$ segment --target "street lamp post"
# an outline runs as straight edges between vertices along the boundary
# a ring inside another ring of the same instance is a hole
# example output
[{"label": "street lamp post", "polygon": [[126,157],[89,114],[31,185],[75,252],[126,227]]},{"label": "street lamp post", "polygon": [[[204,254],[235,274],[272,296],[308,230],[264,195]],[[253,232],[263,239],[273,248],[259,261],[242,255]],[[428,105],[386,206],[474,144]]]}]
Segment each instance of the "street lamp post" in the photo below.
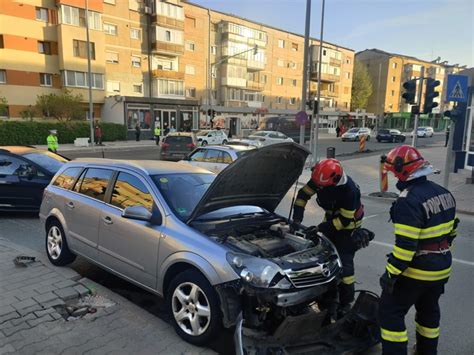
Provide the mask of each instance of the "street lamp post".
[{"label": "street lamp post", "polygon": [[92,89],[92,84],[91,61],[91,50],[90,46],[89,25],[89,19],[88,0],[85,0],[85,7],[86,15],[85,13],[86,35],[87,55],[88,77],[88,94],[89,112],[90,134],[90,139],[92,147],[94,146],[94,131],[93,112]]}]

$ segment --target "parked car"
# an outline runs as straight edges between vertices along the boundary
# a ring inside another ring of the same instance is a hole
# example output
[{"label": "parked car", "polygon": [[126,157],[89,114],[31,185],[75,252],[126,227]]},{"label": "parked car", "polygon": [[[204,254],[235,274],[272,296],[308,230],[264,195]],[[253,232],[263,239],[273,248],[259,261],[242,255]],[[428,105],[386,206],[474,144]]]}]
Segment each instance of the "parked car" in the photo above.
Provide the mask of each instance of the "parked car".
[{"label": "parked car", "polygon": [[369,141],[371,137],[371,130],[368,128],[359,127],[355,127],[350,129],[341,136],[341,138],[343,142],[348,141],[359,141],[362,135],[366,136],[366,140]]},{"label": "parked car", "polygon": [[161,160],[170,160],[177,161],[181,160],[186,157],[189,153],[193,151],[197,145],[196,138],[193,133],[181,132],[171,132],[162,139],[160,155]]},{"label": "parked car", "polygon": [[226,144],[228,140],[227,134],[222,130],[218,129],[214,129],[216,130],[206,130],[200,131],[196,133],[198,144],[202,146],[213,145],[217,145]]},{"label": "parked car", "polygon": [[380,129],[377,134],[376,139],[379,142],[394,142],[392,143],[399,142],[403,142],[406,140],[406,136],[398,130],[394,129]]},{"label": "parked car", "polygon": [[[417,132],[417,136],[420,138],[433,137],[434,133],[434,129],[431,127],[418,127]],[[412,131],[410,135],[412,138],[414,135],[414,131]]]},{"label": "parked car", "polygon": [[0,211],[16,211],[35,212],[39,210],[44,190],[56,173],[68,159],[60,155],[47,151],[42,150],[27,146],[4,146],[0,148]]},{"label": "parked car", "polygon": [[250,135],[246,138],[250,140],[255,140],[261,142],[262,146],[265,146],[278,143],[289,142],[293,142],[295,141],[291,138],[280,132],[276,131],[255,131]]},{"label": "parked car", "polygon": [[289,316],[301,316],[313,311],[311,305],[340,280],[341,262],[333,244],[321,234],[306,235],[304,229],[290,230],[287,218],[274,213],[276,208],[301,174],[309,152],[303,147],[289,142],[250,151],[218,175],[192,165],[157,161],[134,161],[99,159],[84,159],[65,164],[45,191],[40,216],[45,232],[47,256],[52,264],[60,266],[70,264],[78,254],[101,267],[153,293],[163,296],[176,332],[184,339],[195,344],[203,344],[216,337],[223,327],[229,328],[239,323],[241,313],[247,327],[271,332]]},{"label": "parked car", "polygon": [[230,139],[226,144],[226,145],[231,146],[247,146],[259,148],[263,146],[261,142],[259,140],[245,139]]},{"label": "parked car", "polygon": [[217,174],[223,170],[230,164],[248,152],[256,148],[252,146],[214,146],[210,147],[200,147],[195,149],[188,157],[180,162],[186,163],[206,169]]}]

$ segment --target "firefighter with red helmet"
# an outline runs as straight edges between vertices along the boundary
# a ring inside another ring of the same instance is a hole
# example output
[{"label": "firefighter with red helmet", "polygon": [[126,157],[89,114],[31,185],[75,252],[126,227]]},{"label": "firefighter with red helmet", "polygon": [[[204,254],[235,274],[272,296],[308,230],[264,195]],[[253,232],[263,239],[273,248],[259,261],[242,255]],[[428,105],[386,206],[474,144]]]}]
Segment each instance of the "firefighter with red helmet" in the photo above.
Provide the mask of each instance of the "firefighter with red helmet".
[{"label": "firefighter with red helmet", "polygon": [[[353,236],[354,231],[362,225],[363,209],[359,187],[351,178],[345,174],[339,161],[335,159],[324,159],[317,163],[312,170],[311,178],[304,187],[299,190],[293,209],[293,222],[298,225],[302,222],[306,204],[311,197],[316,194],[318,205],[325,210],[325,217],[323,222],[318,225],[317,229],[330,239],[336,247],[342,262],[342,281],[337,288],[330,290],[326,304],[322,307],[328,309],[328,313],[331,318],[340,318],[350,309],[350,305],[354,298],[354,257],[356,249],[354,245]],[[339,295],[339,302],[336,301]]]},{"label": "firefighter with red helmet", "polygon": [[379,307],[379,319],[381,331],[383,354],[407,354],[408,337],[404,319],[410,308],[414,305],[416,310],[416,350],[418,354],[436,354],[439,334],[440,310],[438,302],[450,275],[452,259],[450,247],[457,233],[456,203],[454,198],[448,190],[427,179],[427,175],[433,172],[433,168],[421,155],[417,149],[406,145],[402,145],[391,150],[386,157],[385,169],[393,173],[398,180],[397,187],[401,192],[398,198],[393,204],[390,211],[391,219],[395,228],[395,244],[388,258],[385,271],[380,280],[382,291]]}]

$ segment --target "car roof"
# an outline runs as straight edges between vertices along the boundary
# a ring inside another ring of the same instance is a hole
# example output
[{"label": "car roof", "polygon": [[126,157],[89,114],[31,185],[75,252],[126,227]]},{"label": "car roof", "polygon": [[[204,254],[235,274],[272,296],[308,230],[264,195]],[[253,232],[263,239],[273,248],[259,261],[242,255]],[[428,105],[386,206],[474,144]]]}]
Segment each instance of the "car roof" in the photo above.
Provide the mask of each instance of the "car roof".
[{"label": "car roof", "polygon": [[224,151],[230,151],[228,150],[239,151],[251,150],[255,148],[253,146],[249,147],[250,146],[236,145],[223,145],[221,146],[213,146],[199,147],[199,149],[203,149],[207,150],[212,149]]},{"label": "car roof", "polygon": [[31,146],[0,146],[0,152],[5,151],[15,154],[20,155],[22,155],[33,152],[38,152],[44,151]]},{"label": "car roof", "polygon": [[207,170],[188,164],[174,162],[150,160],[120,160],[114,159],[92,158],[80,158],[68,163],[64,165],[67,167],[76,166],[86,167],[91,166],[97,166],[114,169],[123,168],[143,172],[148,175],[165,174],[194,173],[211,173]]},{"label": "car roof", "polygon": [[193,136],[193,133],[191,132],[171,132],[166,135],[168,136]]}]

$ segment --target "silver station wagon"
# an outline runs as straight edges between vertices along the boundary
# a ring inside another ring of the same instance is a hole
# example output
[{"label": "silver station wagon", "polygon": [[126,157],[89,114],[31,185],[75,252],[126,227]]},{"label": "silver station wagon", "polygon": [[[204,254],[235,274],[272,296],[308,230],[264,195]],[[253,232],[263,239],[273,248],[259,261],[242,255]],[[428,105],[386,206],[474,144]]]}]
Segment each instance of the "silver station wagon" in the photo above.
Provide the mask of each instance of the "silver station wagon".
[{"label": "silver station wagon", "polygon": [[338,282],[342,264],[333,245],[322,235],[306,236],[304,230],[296,231],[290,230],[287,219],[275,213],[275,209],[302,172],[309,151],[294,143],[283,143],[251,151],[230,165],[218,175],[188,164],[156,161],[126,161],[99,159],[86,159],[69,162],[61,169],[46,189],[40,211],[40,216],[46,232],[46,252],[51,263],[59,266],[71,263],[78,254],[103,268],[164,298],[176,331],[184,339],[195,344],[205,344],[224,327],[229,328],[239,324],[243,317],[245,327],[257,330],[274,331],[289,315],[296,316],[307,313],[308,307],[322,295],[332,283]]}]

